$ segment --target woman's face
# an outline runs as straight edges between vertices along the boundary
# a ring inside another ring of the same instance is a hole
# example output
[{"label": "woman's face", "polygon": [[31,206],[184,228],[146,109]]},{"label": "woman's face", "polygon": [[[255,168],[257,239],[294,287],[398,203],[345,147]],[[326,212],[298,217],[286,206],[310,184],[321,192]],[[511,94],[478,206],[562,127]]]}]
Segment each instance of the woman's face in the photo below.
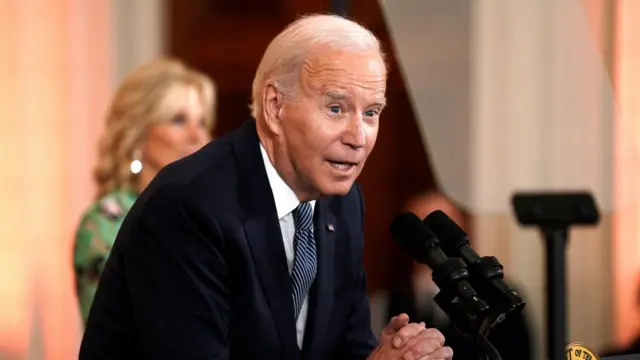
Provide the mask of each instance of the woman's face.
[{"label": "woman's face", "polygon": [[142,150],[142,162],[145,169],[158,171],[163,167],[198,150],[207,143],[210,139],[204,120],[205,116],[202,100],[199,92],[193,87],[180,86],[172,89],[164,101],[163,111],[169,114],[169,121],[152,125],[148,128]]}]

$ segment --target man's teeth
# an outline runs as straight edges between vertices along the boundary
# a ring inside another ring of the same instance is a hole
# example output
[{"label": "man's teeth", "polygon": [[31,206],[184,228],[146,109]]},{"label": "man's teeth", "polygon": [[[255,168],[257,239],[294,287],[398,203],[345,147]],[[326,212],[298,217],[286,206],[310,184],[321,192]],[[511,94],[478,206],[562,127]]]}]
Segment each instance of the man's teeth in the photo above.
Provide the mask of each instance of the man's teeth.
[{"label": "man's teeth", "polygon": [[330,162],[331,165],[335,168],[339,170],[347,170],[354,165],[345,163]]}]

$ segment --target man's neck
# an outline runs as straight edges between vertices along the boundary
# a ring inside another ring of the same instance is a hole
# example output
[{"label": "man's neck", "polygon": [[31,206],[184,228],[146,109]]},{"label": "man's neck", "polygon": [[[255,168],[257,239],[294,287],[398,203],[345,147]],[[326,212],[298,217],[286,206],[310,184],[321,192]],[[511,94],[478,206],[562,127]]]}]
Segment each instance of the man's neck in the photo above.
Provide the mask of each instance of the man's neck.
[{"label": "man's neck", "polygon": [[273,140],[265,136],[260,136],[260,132],[258,132],[260,141],[265,150],[270,162],[280,177],[295,194],[300,202],[306,202],[314,200],[317,200],[318,196],[314,196],[314,194],[302,191],[296,185],[295,176],[292,171],[287,171],[281,167],[282,164],[277,161],[276,150],[276,146]]}]

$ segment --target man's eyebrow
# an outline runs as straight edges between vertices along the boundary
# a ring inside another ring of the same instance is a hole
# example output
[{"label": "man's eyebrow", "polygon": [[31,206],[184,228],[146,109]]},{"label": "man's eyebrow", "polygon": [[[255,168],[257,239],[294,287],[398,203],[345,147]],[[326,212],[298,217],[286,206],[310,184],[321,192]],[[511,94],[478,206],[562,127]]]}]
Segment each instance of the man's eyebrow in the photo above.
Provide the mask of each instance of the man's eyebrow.
[{"label": "man's eyebrow", "polygon": [[[346,94],[336,91],[331,90],[325,92],[324,95],[326,97],[333,101],[336,100],[342,100],[346,98]],[[377,99],[373,102],[371,106],[375,106],[383,108],[386,107],[387,103],[386,99],[387,98],[384,97]]]},{"label": "man's eyebrow", "polygon": [[325,97],[327,97],[333,100],[341,100],[345,98],[347,96],[344,94],[339,92],[333,91],[328,91],[324,93]]},{"label": "man's eyebrow", "polygon": [[386,98],[382,97],[384,98],[378,99],[374,102],[374,104],[375,106],[384,107],[387,105]]}]

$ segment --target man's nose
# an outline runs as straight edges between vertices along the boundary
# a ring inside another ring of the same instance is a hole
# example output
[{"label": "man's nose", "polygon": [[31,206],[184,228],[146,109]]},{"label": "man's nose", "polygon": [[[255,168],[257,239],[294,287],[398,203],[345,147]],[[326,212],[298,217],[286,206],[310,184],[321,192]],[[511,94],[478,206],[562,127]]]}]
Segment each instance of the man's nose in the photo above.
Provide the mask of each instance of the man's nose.
[{"label": "man's nose", "polygon": [[352,120],[349,122],[348,127],[343,140],[343,143],[355,149],[362,148],[365,146],[366,142],[365,132],[364,128],[364,124],[361,116],[354,116]]}]

